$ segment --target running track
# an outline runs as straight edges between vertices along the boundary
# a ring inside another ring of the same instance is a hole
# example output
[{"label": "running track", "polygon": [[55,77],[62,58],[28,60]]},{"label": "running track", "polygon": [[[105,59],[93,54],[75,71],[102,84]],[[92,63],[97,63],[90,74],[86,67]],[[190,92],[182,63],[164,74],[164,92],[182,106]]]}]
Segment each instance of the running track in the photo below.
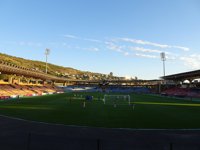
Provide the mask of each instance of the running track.
[{"label": "running track", "polygon": [[150,130],[118,129],[98,128],[90,127],[86,127],[70,126],[51,124],[42,123],[23,120],[8,117],[4,116],[0,116],[0,150],[200,150],[200,130]]}]

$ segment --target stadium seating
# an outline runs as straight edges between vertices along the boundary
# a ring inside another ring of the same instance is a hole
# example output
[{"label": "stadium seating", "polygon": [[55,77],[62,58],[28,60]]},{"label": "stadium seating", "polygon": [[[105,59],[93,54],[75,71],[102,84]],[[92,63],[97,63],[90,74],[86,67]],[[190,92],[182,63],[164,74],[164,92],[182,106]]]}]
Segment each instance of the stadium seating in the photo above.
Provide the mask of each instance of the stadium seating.
[{"label": "stadium seating", "polygon": [[63,93],[63,90],[60,88],[54,86],[48,85],[42,86],[44,85],[28,85],[8,84],[0,84],[0,99],[16,98],[17,97],[30,96],[43,95],[57,93]]},{"label": "stadium seating", "polygon": [[167,89],[160,93],[163,95],[169,96],[184,97],[194,97],[199,98],[200,96],[200,89],[194,88],[184,88],[178,87],[175,87]]},{"label": "stadium seating", "polygon": [[[110,86],[106,88],[106,91],[109,92],[119,92],[128,93],[132,92],[137,93],[151,93],[150,89],[145,87],[120,87],[114,86]],[[101,88],[97,86],[98,87],[93,86],[95,87],[81,86],[66,86],[68,87],[64,87],[64,91],[68,92],[77,91],[92,92],[102,91],[102,89]]]}]

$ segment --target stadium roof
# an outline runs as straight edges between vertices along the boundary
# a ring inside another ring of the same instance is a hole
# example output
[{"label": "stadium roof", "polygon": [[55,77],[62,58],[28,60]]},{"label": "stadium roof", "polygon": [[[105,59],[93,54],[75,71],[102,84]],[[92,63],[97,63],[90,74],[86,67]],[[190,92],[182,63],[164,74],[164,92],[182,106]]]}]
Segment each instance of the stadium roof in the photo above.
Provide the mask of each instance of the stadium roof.
[{"label": "stadium roof", "polygon": [[200,78],[200,70],[196,70],[194,71],[186,72],[175,74],[170,75],[162,77],[160,78],[167,80],[181,81],[186,80],[193,80],[199,78]]}]

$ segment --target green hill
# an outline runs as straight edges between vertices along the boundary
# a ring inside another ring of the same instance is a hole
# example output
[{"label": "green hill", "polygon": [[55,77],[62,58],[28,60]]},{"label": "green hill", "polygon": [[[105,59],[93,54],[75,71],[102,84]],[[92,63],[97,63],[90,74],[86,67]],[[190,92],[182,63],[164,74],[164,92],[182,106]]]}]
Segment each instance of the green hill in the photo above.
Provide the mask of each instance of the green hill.
[{"label": "green hill", "polygon": [[[110,76],[103,74],[99,73],[95,73],[86,71],[82,71],[68,67],[65,67],[52,64],[48,63],[48,74],[54,75],[56,76],[69,78],[74,79],[95,79],[99,80],[106,79],[115,79],[119,77]],[[45,72],[46,68],[46,63],[41,61],[30,60],[13,56],[12,56],[5,54],[0,53],[0,60],[8,63],[23,67],[38,71]]]},{"label": "green hill", "polygon": [[[0,60],[19,66],[26,67],[24,68],[29,68],[33,70],[38,70],[44,72],[45,72],[46,63],[45,62],[30,60],[25,59],[17,57],[12,56],[5,54],[0,53]],[[67,67],[58,66],[53,64],[48,64],[48,73],[53,75],[64,74],[81,74],[84,72],[76,69],[75,69]]]}]

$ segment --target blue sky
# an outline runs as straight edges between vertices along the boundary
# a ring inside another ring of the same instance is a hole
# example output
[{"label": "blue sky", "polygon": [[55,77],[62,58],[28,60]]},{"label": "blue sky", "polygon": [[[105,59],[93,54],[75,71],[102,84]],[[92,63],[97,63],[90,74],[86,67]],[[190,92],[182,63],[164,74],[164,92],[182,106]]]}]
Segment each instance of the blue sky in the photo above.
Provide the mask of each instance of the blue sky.
[{"label": "blue sky", "polygon": [[59,65],[76,68],[80,70],[104,73],[112,72],[116,75],[121,76],[136,76],[141,79],[157,79],[163,75],[162,68],[162,63],[160,59],[160,53],[165,52],[167,56],[166,67],[166,74],[170,74],[194,70],[200,68],[200,50],[199,46],[200,32],[200,0],[103,0],[0,0],[0,52],[29,59],[45,61],[44,51],[46,47],[52,50],[49,56],[49,62]]}]

